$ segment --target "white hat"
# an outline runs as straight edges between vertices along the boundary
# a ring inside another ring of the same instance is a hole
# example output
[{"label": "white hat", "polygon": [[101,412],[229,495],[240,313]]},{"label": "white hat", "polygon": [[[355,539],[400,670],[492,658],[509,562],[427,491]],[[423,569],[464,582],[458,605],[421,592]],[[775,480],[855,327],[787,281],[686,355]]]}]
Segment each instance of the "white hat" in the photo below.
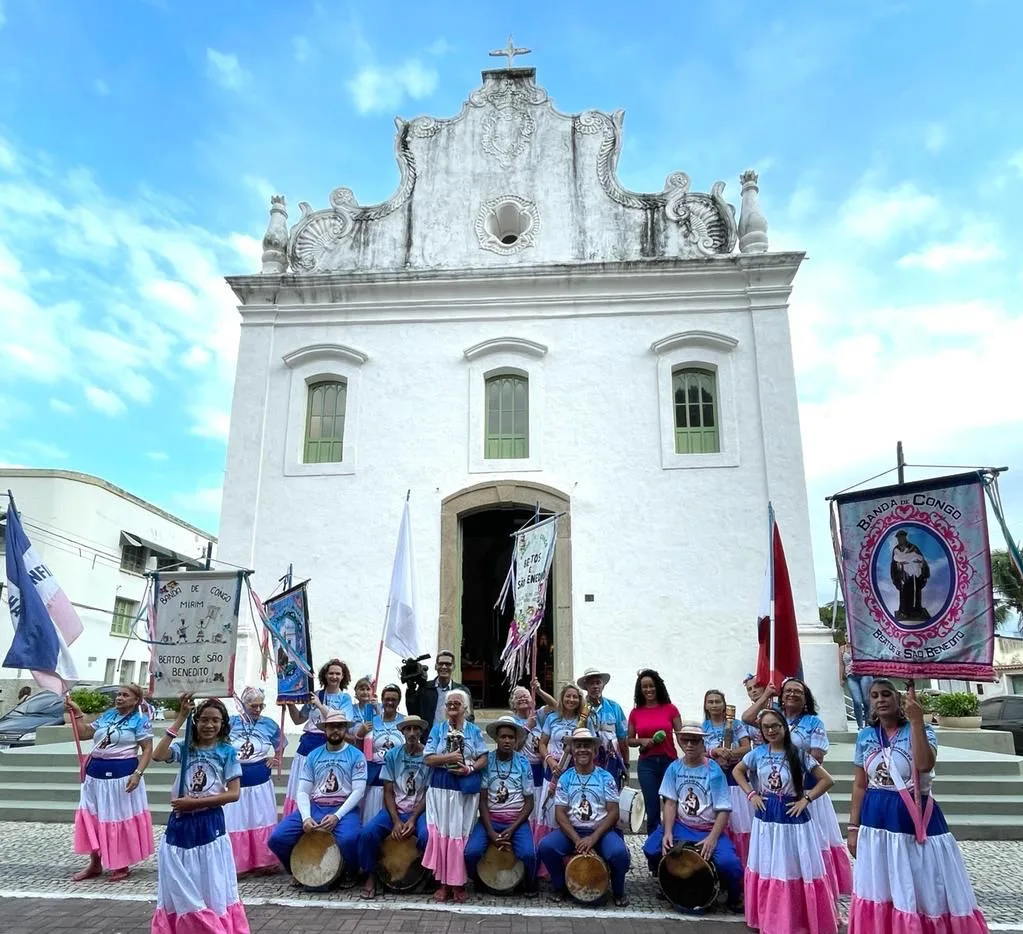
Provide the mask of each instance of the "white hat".
[{"label": "white hat", "polygon": [[425,719],[417,716],[405,716],[397,725],[400,731],[416,726],[420,727],[423,732],[429,731],[429,725]]},{"label": "white hat", "polygon": [[349,727],[354,723],[340,712],[332,712],[316,725],[319,730],[324,731],[329,727],[334,726]]},{"label": "white hat", "polygon": [[599,669],[590,667],[586,669],[576,682],[577,686],[581,688],[585,688],[585,682],[594,677],[600,677],[604,686],[612,679],[610,674]]},{"label": "white hat", "polygon": [[521,746],[524,742],[528,734],[524,726],[517,721],[511,714],[506,714],[487,724],[486,729],[487,734],[496,741],[498,730],[502,727],[510,727],[514,729],[516,733],[516,747]]},{"label": "white hat", "polygon": [[570,739],[573,744],[577,742],[588,742],[597,743],[597,737],[590,729],[583,727],[574,730],[571,735]]},{"label": "white hat", "polygon": [[680,736],[684,735],[697,736],[702,739],[707,735],[700,723],[695,721],[686,721],[681,724],[680,728],[676,733]]}]

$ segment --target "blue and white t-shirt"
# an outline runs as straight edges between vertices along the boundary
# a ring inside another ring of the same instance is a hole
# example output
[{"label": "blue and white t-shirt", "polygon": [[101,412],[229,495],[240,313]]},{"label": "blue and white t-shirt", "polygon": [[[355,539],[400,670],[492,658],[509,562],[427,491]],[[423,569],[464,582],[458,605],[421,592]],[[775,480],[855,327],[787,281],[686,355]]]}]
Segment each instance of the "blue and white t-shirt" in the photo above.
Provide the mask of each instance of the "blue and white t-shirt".
[{"label": "blue and white t-shirt", "polygon": [[495,750],[488,754],[486,767],[482,775],[482,788],[487,794],[487,803],[491,816],[498,821],[507,822],[513,821],[521,811],[527,797],[533,797],[534,791],[531,767],[525,756],[520,753],[513,753],[510,760],[502,761]]},{"label": "blue and white t-shirt", "polygon": [[152,726],[148,717],[136,710],[126,715],[122,715],[115,709],[110,709],[101,714],[93,723],[94,732],[91,756],[95,759],[131,759],[137,757],[137,748],[140,743],[151,742],[153,738]]},{"label": "blue and white t-shirt", "polygon": [[626,740],[628,733],[627,719],[621,706],[616,702],[606,697],[602,697],[600,704],[591,708],[591,716],[600,744],[606,748],[617,747],[617,740]]},{"label": "blue and white t-shirt", "polygon": [[[227,742],[219,742],[213,747],[190,747],[187,753],[183,793],[180,786],[181,778],[180,773],[171,797],[184,797],[199,798],[220,794],[227,790],[228,782],[241,777],[242,772],[234,747]],[[184,740],[179,739],[171,744],[170,751],[170,762],[181,763]]]},{"label": "blue and white t-shirt", "polygon": [[[317,692],[317,696],[321,703],[332,711],[340,711],[355,727],[362,722],[362,718],[350,695],[345,692],[327,693],[321,690]],[[308,718],[304,724],[303,731],[307,732],[318,730],[318,724],[322,721],[323,717],[319,710],[310,703],[306,703],[301,709],[301,713]]]},{"label": "blue and white t-shirt", "polygon": [[542,730],[542,725],[539,717],[534,717],[534,725],[530,727],[529,722],[530,718],[524,718],[517,715],[513,715],[514,720],[526,729],[527,735],[521,751],[530,764],[541,762],[539,747],[539,740]]},{"label": "blue and white t-shirt", "polygon": [[379,775],[383,781],[392,783],[396,809],[402,814],[409,814],[424,799],[429,782],[430,769],[425,765],[423,752],[417,755],[410,755],[404,746],[388,750]]},{"label": "blue and white t-shirt", "polygon": [[[912,792],[914,785],[914,772],[911,744],[911,724],[903,723],[890,741],[879,726],[866,727],[860,731],[857,737],[854,755],[854,764],[865,769],[869,788],[896,792],[897,787],[892,775],[892,770],[896,770],[906,788]],[[934,777],[932,770],[920,776],[921,795],[929,795]],[[929,725],[925,725],[925,734],[932,749],[936,750],[938,745],[935,733]],[[889,751],[885,752],[885,745]]]},{"label": "blue and white t-shirt", "polygon": [[[703,723],[702,728],[706,735],[704,740],[707,753],[723,745],[726,723],[716,725],[708,718]],[[732,733],[731,748],[736,750],[744,739],[751,739],[750,733],[752,729],[739,719],[735,718],[732,723]]]},{"label": "blue and white t-shirt", "polygon": [[280,728],[270,717],[261,716],[253,720],[238,715],[230,717],[230,741],[236,751],[238,759],[243,765],[261,762],[275,757],[281,738]]},{"label": "blue and white t-shirt", "polygon": [[[787,755],[784,751],[773,752],[768,745],[762,745],[753,749],[743,757],[742,761],[747,771],[747,776],[752,788],[762,795],[771,794],[794,798],[796,792]],[[807,786],[806,775],[819,765],[806,751],[797,749],[804,772],[804,788]]]},{"label": "blue and white t-shirt", "polygon": [[732,810],[726,777],[719,765],[711,759],[705,759],[701,764],[693,766],[686,765],[682,759],[671,761],[658,792],[661,797],[677,802],[677,817],[683,824],[696,830],[709,830],[713,825],[717,812]]},{"label": "blue and white t-shirt", "polygon": [[830,744],[825,726],[820,717],[809,714],[804,714],[788,721],[793,744],[798,748],[807,752],[813,749],[819,749],[826,753],[830,749]]},{"label": "blue and white t-shirt", "polygon": [[388,752],[404,745],[405,739],[398,726],[405,717],[401,713],[396,713],[393,720],[387,721],[379,714],[373,717],[372,722],[371,738],[373,747],[372,761],[379,764],[383,763]]},{"label": "blue and white t-shirt", "polygon": [[452,729],[449,721],[445,721],[432,727],[424,748],[424,756],[460,751],[466,764],[473,762],[488,751],[483,733],[475,723],[466,721],[461,731]]},{"label": "blue and white t-shirt", "polygon": [[310,800],[318,805],[341,806],[358,786],[365,787],[367,776],[367,763],[360,749],[346,742],[339,750],[331,751],[325,744],[312,751],[303,763],[301,778],[311,783]]},{"label": "blue and white t-shirt", "polygon": [[604,769],[597,767],[589,775],[581,775],[573,768],[568,769],[559,779],[555,793],[555,806],[565,806],[570,821],[577,829],[591,831],[607,817],[607,804],[619,801],[619,790],[612,776]]},{"label": "blue and white t-shirt", "polygon": [[[553,713],[545,719],[542,729],[542,735],[546,737],[548,742],[548,755],[553,757],[556,761],[560,761],[565,751],[567,742],[574,730],[578,728],[578,717],[570,717],[566,718]],[[586,725],[595,732],[595,721],[591,715]]]}]

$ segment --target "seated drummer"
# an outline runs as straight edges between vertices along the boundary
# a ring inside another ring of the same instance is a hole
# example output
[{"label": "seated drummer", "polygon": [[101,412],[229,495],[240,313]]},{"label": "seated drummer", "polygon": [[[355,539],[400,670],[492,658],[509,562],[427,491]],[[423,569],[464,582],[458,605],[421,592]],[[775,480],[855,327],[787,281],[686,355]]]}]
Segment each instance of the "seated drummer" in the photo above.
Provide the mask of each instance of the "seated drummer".
[{"label": "seated drummer", "polygon": [[727,889],[729,910],[742,911],[743,870],[731,840],[724,833],[731,813],[731,801],[725,773],[715,761],[706,757],[704,739],[706,734],[698,722],[684,722],[676,735],[683,751],[683,757],[670,764],[658,792],[664,800],[662,824],[648,837],[643,848],[652,872],[656,874],[661,858],[679,842],[699,843],[702,857],[714,863]]},{"label": "seated drummer", "polygon": [[548,871],[553,891],[552,901],[563,901],[565,893],[565,858],[573,854],[583,854],[595,851],[607,863],[611,878],[612,895],[616,906],[625,907],[630,903],[625,891],[625,879],[630,863],[629,852],[617,827],[619,816],[619,791],[617,783],[607,771],[594,765],[597,738],[589,729],[581,728],[574,731],[571,737],[573,764],[559,779],[554,798],[557,828],[539,842],[538,858]]},{"label": "seated drummer", "polygon": [[504,850],[510,849],[525,868],[524,893],[528,899],[537,896],[536,856],[529,819],[535,806],[532,770],[528,759],[519,750],[529,733],[512,715],[505,715],[487,725],[486,732],[497,744],[497,749],[488,753],[479,800],[479,821],[472,830],[464,851],[467,873],[474,877],[478,866],[489,844]]},{"label": "seated drummer", "polygon": [[268,840],[269,848],[289,872],[291,852],[305,831],[322,830],[333,834],[344,859],[346,875],[354,875],[358,862],[357,848],[361,825],[359,806],[366,790],[367,762],[361,750],[347,742],[347,734],[354,723],[341,713],[331,713],[316,726],[326,735],[326,744],[313,749],[303,763],[297,794],[298,810],[288,815],[279,823]]},{"label": "seated drummer", "polygon": [[396,840],[404,840],[415,834],[420,854],[425,851],[429,839],[425,813],[426,790],[429,783],[429,770],[424,761],[422,740],[430,725],[420,717],[411,716],[399,721],[398,726],[404,737],[404,745],[389,750],[385,755],[380,774],[383,784],[384,808],[371,818],[363,827],[358,846],[360,870],[368,874],[360,897],[367,899],[375,898],[377,891],[376,867],[379,850],[384,840],[389,836]]}]

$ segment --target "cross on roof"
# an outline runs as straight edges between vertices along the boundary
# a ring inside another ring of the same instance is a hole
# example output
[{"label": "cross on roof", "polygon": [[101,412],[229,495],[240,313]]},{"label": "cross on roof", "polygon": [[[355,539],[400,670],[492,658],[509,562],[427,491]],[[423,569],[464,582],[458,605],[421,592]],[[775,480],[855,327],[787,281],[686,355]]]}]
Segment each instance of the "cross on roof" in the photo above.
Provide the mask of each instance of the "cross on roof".
[{"label": "cross on roof", "polygon": [[493,57],[507,57],[508,61],[507,65],[510,68],[514,66],[514,57],[517,55],[523,55],[531,53],[531,49],[515,47],[512,36],[509,36],[508,45],[506,48],[490,51],[489,55]]}]

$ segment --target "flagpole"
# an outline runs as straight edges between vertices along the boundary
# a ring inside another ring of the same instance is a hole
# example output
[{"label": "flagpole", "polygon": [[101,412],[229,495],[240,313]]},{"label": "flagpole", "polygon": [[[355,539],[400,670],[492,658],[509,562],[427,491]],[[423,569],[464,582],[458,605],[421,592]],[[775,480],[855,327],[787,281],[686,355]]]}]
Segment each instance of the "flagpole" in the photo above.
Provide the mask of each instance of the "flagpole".
[{"label": "flagpole", "polygon": [[776,653],[775,624],[775,562],[774,557],[775,519],[773,505],[770,500],[768,505],[769,513],[769,583],[770,591],[769,614],[769,679],[772,683],[775,675]]},{"label": "flagpole", "polygon": [[[380,639],[378,647],[378,652],[374,677],[372,683],[372,688],[375,693],[379,679],[379,675],[382,663],[382,656],[386,634],[390,610],[391,601],[390,584]],[[409,503],[411,490],[407,489],[405,504]]]}]

